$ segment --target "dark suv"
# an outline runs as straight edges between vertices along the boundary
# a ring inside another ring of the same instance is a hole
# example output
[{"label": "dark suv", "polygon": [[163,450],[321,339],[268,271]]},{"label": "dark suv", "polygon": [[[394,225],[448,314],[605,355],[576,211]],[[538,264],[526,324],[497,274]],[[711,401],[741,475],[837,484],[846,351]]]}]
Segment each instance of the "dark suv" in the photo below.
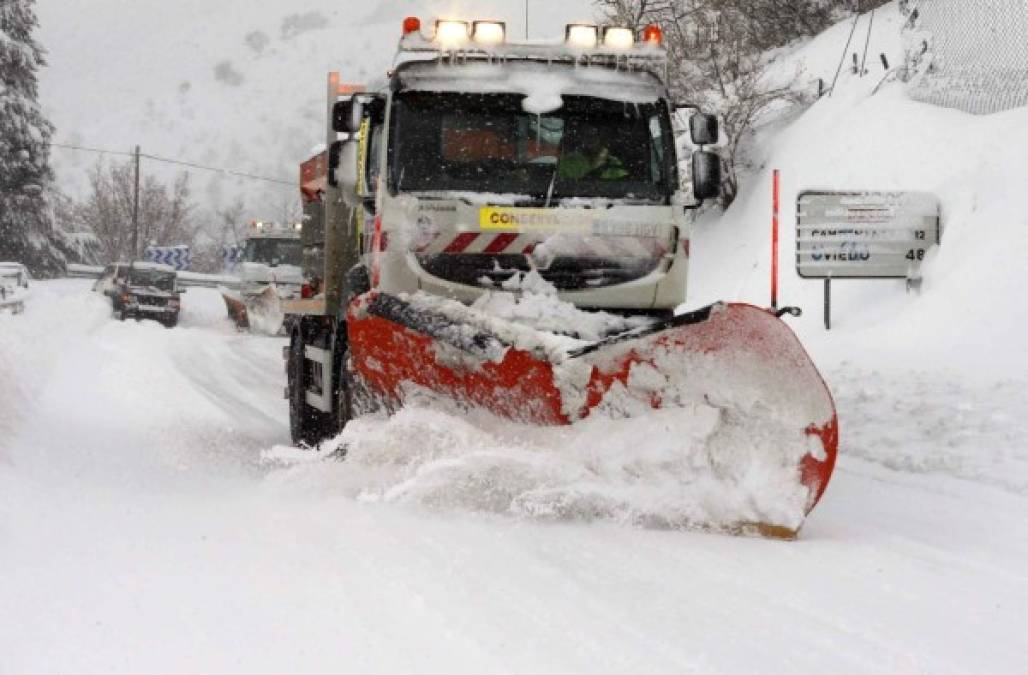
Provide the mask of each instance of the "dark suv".
[{"label": "dark suv", "polygon": [[181,305],[180,295],[183,291],[177,288],[177,276],[175,270],[169,266],[144,262],[109,264],[92,289],[111,298],[115,316],[122,320],[129,318],[148,318],[156,320],[170,328],[177,324]]}]

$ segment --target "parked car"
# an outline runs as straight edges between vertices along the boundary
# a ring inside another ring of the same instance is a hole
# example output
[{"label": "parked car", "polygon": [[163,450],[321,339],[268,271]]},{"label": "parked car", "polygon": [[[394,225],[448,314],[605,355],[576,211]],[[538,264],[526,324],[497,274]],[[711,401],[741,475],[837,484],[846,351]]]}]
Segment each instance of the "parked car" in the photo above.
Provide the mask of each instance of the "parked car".
[{"label": "parked car", "polygon": [[24,309],[24,302],[27,295],[31,277],[27,269],[23,264],[15,262],[0,262],[0,311],[10,311],[15,314],[21,313]]},{"label": "parked car", "polygon": [[181,306],[181,294],[185,291],[177,288],[177,274],[171,266],[145,262],[108,264],[92,289],[110,298],[116,318],[154,319],[169,327],[174,327],[177,323]]}]

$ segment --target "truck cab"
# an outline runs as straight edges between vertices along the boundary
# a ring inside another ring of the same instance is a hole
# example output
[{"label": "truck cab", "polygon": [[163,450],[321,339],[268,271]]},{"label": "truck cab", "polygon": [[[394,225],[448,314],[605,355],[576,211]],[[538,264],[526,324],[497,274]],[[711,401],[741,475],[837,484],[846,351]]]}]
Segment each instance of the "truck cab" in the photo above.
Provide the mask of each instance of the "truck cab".
[{"label": "truck cab", "polygon": [[[663,79],[667,59],[656,38],[640,44],[596,27],[569,26],[565,42],[556,46],[507,44],[502,25],[491,22],[436,22],[435,37],[427,40],[418,29],[405,34],[388,79],[334,107],[335,128],[349,134],[329,157],[339,157],[336,174],[345,203],[356,209],[356,256],[368,270],[373,286],[387,293],[425,292],[470,302],[488,290],[517,289],[518,280],[533,271],[557,288],[561,298],[580,307],[641,312],[669,312],[685,301],[689,247],[688,207],[695,198],[681,188],[673,118],[677,111]],[[717,141],[716,125],[693,125],[696,144]],[[492,26],[489,44],[476,41],[484,23]],[[717,158],[712,156],[701,167],[709,174]]]},{"label": "truck cab", "polygon": [[235,270],[236,281],[220,289],[229,316],[240,329],[252,327],[254,318],[270,333],[278,333],[282,326],[282,317],[278,315],[277,305],[280,300],[299,297],[304,279],[302,266],[303,260],[301,236],[302,224],[251,221],[241,255],[241,260]]},{"label": "truck cab", "polygon": [[299,300],[283,302],[291,342],[285,351],[292,438],[310,445],[335,434],[350,417],[360,393],[348,383],[349,319],[353,298],[399,298],[417,293],[469,303],[494,290],[518,291],[541,280],[578,308],[670,316],[685,299],[689,250],[689,210],[719,192],[721,159],[701,147],[718,141],[716,118],[695,113],[689,120],[693,143],[691,191],[683,188],[676,149],[676,116],[680,109],[666,88],[667,57],[656,25],[637,35],[626,28],[576,24],[567,26],[564,40],[554,44],[509,42],[502,22],[438,21],[427,36],[416,18],[407,18],[394,63],[385,78],[369,85],[344,84],[337,72],[328,76],[326,150],[301,165],[300,178],[305,214],[303,242],[306,284]]}]

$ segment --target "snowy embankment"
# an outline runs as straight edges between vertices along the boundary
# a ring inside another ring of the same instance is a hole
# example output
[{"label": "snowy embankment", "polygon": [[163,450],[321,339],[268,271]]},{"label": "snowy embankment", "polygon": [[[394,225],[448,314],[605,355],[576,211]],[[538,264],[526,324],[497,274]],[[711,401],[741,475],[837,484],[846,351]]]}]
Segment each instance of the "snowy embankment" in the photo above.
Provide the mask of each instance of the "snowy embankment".
[{"label": "snowy embankment", "polygon": [[[894,3],[877,12],[869,50],[870,73],[862,79],[844,70],[833,97],[821,99],[800,115],[762,128],[751,152],[758,170],[746,177],[742,196],[723,217],[703,217],[694,232],[689,306],[730,298],[768,305],[770,293],[771,170],[782,170],[781,302],[805,309],[803,319],[789,320],[825,374],[840,406],[842,456],[857,456],[890,467],[978,478],[1028,495],[1028,424],[1020,411],[1028,409],[1028,352],[1023,347],[1028,321],[1017,252],[1028,249],[1028,156],[1028,108],[987,116],[976,116],[910,101],[901,82],[887,82],[875,93],[883,75],[876,56],[884,52],[892,64],[902,63],[901,18]],[[832,331],[823,329],[823,284],[799,278],[794,269],[796,195],[808,189],[865,190],[925,190],[938,195],[942,205],[942,244],[925,259],[921,294],[906,294],[903,281],[835,281],[832,285]],[[830,82],[852,23],[846,21],[780,59],[774,76],[787,79],[802,66],[806,81],[821,77]],[[867,17],[858,24],[857,36],[865,34]]]}]

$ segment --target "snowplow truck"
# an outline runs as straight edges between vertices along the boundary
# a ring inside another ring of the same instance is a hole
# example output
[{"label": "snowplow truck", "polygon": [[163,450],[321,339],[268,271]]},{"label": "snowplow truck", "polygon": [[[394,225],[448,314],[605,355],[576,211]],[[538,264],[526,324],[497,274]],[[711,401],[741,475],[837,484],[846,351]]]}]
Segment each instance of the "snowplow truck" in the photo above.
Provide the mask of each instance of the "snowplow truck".
[{"label": "snowplow truck", "polygon": [[253,329],[259,332],[275,335],[281,331],[284,317],[280,300],[300,296],[303,280],[301,262],[301,224],[290,224],[256,221],[251,221],[242,253],[242,259],[236,269],[237,282],[220,289],[229,316],[239,329]]},{"label": "snowplow truck", "polygon": [[[416,396],[459,409],[482,409],[516,424],[585,425],[598,415],[616,419],[662,414],[705,415],[710,427],[703,443],[681,442],[686,457],[682,485],[708,480],[739,496],[719,517],[691,524],[699,529],[792,538],[824,491],[835,463],[839,428],[831,395],[808,355],[776,311],[726,301],[683,313],[689,259],[691,210],[720,191],[720,158],[703,147],[718,141],[717,117],[672,102],[666,85],[667,59],[659,26],[637,34],[621,27],[567,25],[564,40],[550,44],[510,42],[502,22],[439,21],[423,30],[418,18],[406,19],[394,65],[382,81],[364,85],[344,84],[336,72],[328,76],[326,150],[300,166],[305,218],[303,241],[306,284],[301,298],[283,303],[291,326],[289,346],[284,348],[292,439],[309,447],[336,436],[354,416],[373,410],[395,411]],[[675,137],[688,133],[694,149],[681,168]],[[551,309],[531,312],[541,293]]]}]

